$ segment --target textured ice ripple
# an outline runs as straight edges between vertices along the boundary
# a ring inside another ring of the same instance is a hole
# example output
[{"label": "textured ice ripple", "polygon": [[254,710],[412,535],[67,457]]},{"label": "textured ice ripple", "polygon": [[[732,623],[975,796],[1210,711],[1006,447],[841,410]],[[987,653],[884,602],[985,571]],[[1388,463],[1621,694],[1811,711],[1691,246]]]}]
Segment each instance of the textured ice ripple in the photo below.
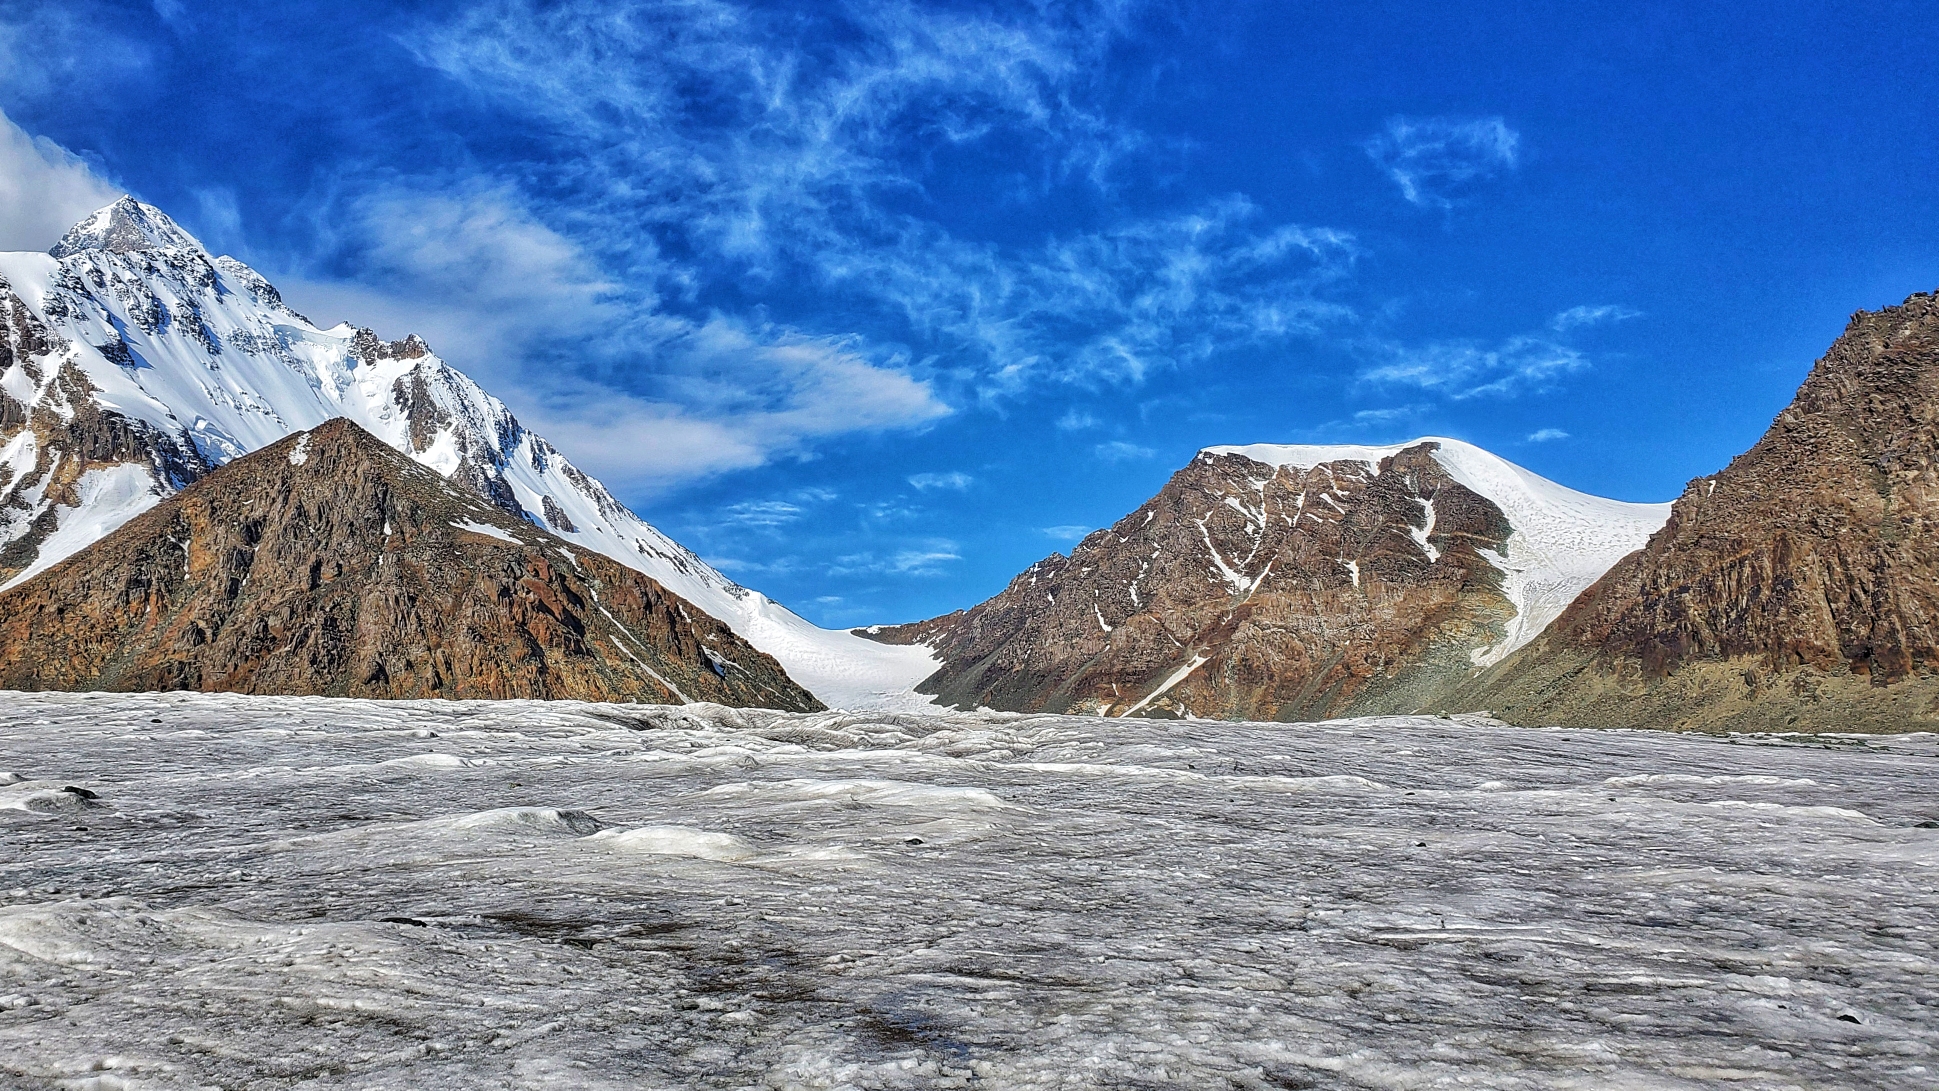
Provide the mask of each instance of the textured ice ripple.
[{"label": "textured ice ripple", "polygon": [[1474,719],[1380,718],[1307,725],[1164,723],[1014,715],[791,715],[744,710],[526,703],[380,703],[219,695],[0,695],[0,1085],[25,1087],[506,1088],[542,1087],[1931,1088],[1939,1081],[1939,737],[1716,737],[1517,730]]}]

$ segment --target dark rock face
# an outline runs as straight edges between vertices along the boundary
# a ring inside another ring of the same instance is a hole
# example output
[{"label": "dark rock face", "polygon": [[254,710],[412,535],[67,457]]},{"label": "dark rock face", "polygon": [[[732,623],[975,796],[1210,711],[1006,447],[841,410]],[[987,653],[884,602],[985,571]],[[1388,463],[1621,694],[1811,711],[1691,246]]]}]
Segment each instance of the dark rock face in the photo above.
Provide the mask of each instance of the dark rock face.
[{"label": "dark rock face", "polygon": [[690,700],[797,710],[822,707],[769,657],[647,577],[602,555],[575,549],[421,466],[341,418],[232,462],[73,557],[0,596],[0,688],[223,691],[403,698],[559,698],[659,702]]},{"label": "dark rock face", "polygon": [[1498,640],[1513,608],[1501,592],[1501,575],[1477,551],[1503,552],[1512,529],[1498,506],[1454,480],[1434,458],[1432,442],[1415,445],[1379,462],[1339,461],[1304,469],[1272,466],[1235,454],[1202,454],[1137,511],[1084,539],[1068,558],[1056,554],[1024,571],[999,595],[967,611],[910,625],[858,631],[890,643],[928,642],[945,665],[917,688],[960,708],[1287,720],[1419,709],[1472,675],[1471,653]]},{"label": "dark rock face", "polygon": [[1542,636],[1460,691],[1451,702],[1526,723],[1726,729],[1930,729],[1939,718],[1939,404],[1939,298],[1918,294],[1897,307],[1856,315],[1764,437],[1719,474],[1690,483],[1665,527],[1576,601]]},{"label": "dark rock face", "polygon": [[576,527],[555,499],[551,495],[547,494],[542,497],[542,506],[546,524],[551,527],[569,533],[575,531]]}]

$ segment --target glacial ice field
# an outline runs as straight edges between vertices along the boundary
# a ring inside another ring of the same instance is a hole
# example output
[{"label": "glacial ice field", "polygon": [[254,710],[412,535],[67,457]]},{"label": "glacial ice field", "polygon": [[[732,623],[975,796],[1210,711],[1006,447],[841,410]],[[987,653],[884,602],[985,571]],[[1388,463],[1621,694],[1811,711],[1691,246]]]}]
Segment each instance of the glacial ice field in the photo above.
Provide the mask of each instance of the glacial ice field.
[{"label": "glacial ice field", "polygon": [[1483,719],[1372,718],[1308,725],[1159,722],[994,714],[805,714],[689,707],[0,693],[0,1085],[9,1088],[1743,1088],[1935,1088],[1939,1077],[1939,736],[1712,737],[1506,728]]}]

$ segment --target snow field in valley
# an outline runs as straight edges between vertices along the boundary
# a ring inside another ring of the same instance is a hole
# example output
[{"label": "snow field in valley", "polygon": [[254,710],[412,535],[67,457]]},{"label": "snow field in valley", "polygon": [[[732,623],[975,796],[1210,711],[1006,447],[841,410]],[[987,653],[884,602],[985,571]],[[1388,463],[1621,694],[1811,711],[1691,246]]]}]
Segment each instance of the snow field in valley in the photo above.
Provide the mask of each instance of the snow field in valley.
[{"label": "snow field in valley", "polygon": [[529,702],[377,702],[215,695],[0,694],[0,1085],[57,1088],[933,1088],[1930,1088],[1939,1082],[1939,737],[1711,737],[1504,728],[1481,719],[1373,718],[1309,725],[1160,722],[995,714],[870,715]]}]

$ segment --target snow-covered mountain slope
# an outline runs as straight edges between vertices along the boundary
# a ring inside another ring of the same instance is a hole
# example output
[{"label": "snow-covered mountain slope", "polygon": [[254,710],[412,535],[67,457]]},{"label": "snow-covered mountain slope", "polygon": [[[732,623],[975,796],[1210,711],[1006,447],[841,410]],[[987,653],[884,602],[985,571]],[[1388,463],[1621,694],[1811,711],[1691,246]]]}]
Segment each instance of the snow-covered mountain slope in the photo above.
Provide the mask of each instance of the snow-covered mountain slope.
[{"label": "snow-covered mountain slope", "polygon": [[1540,476],[1470,443],[1441,437],[1426,437],[1391,446],[1262,444],[1209,447],[1201,455],[1235,454],[1271,466],[1308,470],[1325,464],[1350,461],[1375,469],[1383,459],[1426,442],[1438,445],[1431,455],[1454,480],[1500,507],[1513,529],[1505,553],[1486,553],[1487,559],[1504,574],[1503,591],[1517,610],[1502,641],[1472,654],[1477,666],[1489,666],[1531,641],[1577,597],[1624,556],[1642,547],[1668,519],[1671,503],[1626,503],[1575,491]]},{"label": "snow-covered mountain slope", "polygon": [[929,704],[910,689],[936,665],[922,648],[888,646],[816,627],[764,595],[741,587],[634,514],[542,438],[524,429],[503,403],[442,361],[416,336],[388,343],[349,323],[323,330],[287,306],[270,283],[239,260],[213,256],[160,210],[126,197],[77,224],[49,253],[0,253],[0,580],[12,587],[86,546],[217,465],[335,417],[347,417],[414,459],[558,535],[650,575],[782,662],[792,677],[834,708],[915,708]]}]

